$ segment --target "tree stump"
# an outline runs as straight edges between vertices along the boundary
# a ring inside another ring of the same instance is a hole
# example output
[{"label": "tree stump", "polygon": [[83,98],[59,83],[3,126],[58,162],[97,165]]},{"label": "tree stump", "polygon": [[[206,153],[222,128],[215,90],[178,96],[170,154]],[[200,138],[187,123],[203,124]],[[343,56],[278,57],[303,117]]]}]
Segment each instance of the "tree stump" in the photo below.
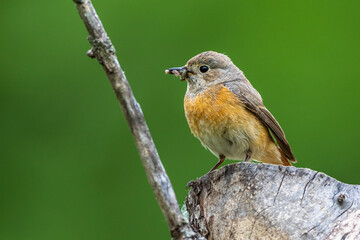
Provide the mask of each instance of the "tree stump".
[{"label": "tree stump", "polygon": [[238,163],[225,166],[189,183],[190,189],[186,200],[186,204],[189,215],[189,222],[194,229],[207,239],[323,239],[360,239],[360,186],[341,183],[323,173],[307,169],[264,164],[246,163]]}]

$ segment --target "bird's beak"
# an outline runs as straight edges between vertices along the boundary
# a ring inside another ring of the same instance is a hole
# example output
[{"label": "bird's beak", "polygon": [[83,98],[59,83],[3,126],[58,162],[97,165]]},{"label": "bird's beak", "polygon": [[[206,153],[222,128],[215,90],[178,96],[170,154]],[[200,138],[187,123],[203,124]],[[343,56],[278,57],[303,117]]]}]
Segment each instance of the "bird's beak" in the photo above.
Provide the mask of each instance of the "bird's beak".
[{"label": "bird's beak", "polygon": [[166,70],[165,71],[166,74],[172,74],[176,76],[180,76],[181,81],[184,81],[186,77],[187,72],[187,68],[185,66],[183,67],[178,67],[170,68]]}]

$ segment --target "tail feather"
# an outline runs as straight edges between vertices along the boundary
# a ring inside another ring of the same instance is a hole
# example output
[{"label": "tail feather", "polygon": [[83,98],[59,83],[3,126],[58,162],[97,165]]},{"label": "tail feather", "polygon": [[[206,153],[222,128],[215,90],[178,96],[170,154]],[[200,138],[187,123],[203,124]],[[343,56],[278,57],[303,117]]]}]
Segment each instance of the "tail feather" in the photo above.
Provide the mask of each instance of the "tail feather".
[{"label": "tail feather", "polygon": [[269,141],[268,145],[267,145],[262,154],[257,156],[253,156],[254,158],[255,159],[260,161],[264,163],[280,165],[288,166],[292,166],[292,163],[291,165],[290,161],[282,151],[273,141]]},{"label": "tail feather", "polygon": [[284,166],[292,166],[291,162],[289,160],[285,155],[279,147],[278,149],[281,155],[281,160]]}]

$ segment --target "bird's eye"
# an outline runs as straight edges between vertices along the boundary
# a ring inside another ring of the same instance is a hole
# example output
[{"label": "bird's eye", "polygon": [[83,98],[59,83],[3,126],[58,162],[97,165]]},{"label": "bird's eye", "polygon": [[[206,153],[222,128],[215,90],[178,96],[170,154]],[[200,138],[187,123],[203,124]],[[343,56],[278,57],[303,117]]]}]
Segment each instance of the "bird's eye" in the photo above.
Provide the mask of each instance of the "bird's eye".
[{"label": "bird's eye", "polygon": [[208,71],[210,69],[206,66],[201,66],[200,69],[201,72],[204,73]]}]

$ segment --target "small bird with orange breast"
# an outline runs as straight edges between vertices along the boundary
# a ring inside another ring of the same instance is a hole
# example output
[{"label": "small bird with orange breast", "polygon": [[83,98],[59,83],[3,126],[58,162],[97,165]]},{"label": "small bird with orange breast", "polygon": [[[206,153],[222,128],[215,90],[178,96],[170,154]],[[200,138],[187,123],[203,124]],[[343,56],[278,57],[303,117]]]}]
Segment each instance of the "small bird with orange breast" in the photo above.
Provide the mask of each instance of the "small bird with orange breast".
[{"label": "small bird with orange breast", "polygon": [[166,74],[173,74],[187,81],[187,89],[184,101],[185,113],[188,124],[194,136],[198,138],[203,145],[219,158],[218,162],[210,171],[215,170],[227,158],[235,160],[241,160],[248,161],[251,159],[265,163],[289,166],[296,161],[289,144],[282,129],[277,121],[264,105],[260,95],[243,74],[243,72],[234,65],[230,58],[225,55],[212,51],[208,51],[199,54],[189,60],[184,67],[166,69]]}]

